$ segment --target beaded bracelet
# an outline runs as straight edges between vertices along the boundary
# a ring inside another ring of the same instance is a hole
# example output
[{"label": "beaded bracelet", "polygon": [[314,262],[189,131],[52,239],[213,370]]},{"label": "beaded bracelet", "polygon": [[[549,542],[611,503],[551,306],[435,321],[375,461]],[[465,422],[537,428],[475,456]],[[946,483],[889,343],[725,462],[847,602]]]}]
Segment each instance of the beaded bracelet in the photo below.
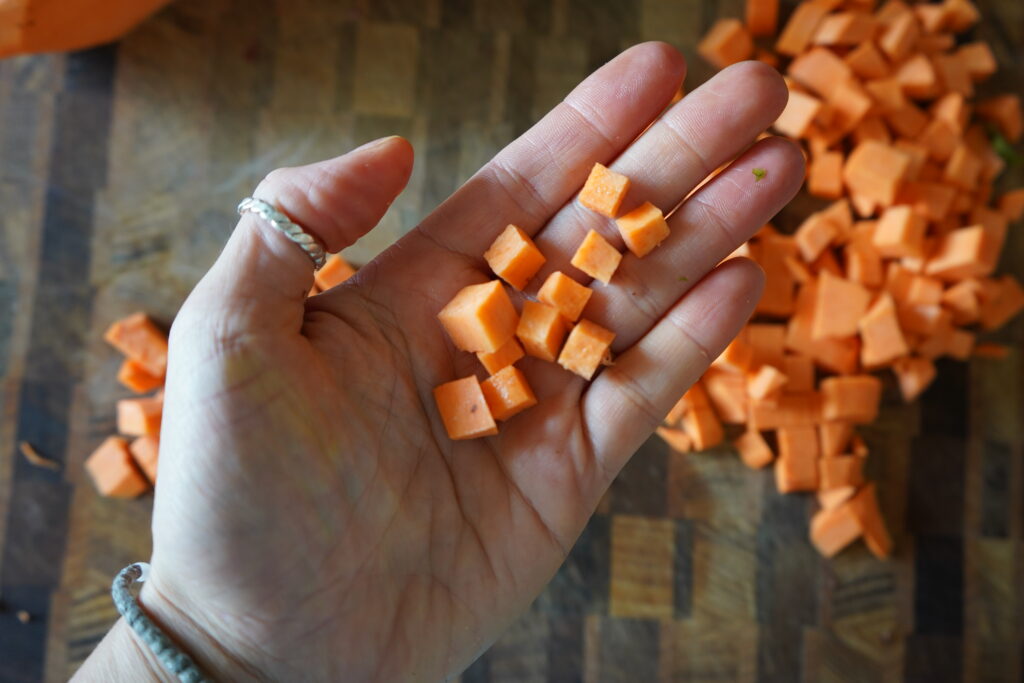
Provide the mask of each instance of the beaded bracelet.
[{"label": "beaded bracelet", "polygon": [[185,683],[212,683],[189,656],[174,644],[171,640],[142,610],[136,598],[130,590],[131,584],[145,582],[149,576],[150,564],[143,562],[139,562],[128,566],[121,570],[113,581],[111,593],[115,606],[141,640],[146,644],[165,668]]}]

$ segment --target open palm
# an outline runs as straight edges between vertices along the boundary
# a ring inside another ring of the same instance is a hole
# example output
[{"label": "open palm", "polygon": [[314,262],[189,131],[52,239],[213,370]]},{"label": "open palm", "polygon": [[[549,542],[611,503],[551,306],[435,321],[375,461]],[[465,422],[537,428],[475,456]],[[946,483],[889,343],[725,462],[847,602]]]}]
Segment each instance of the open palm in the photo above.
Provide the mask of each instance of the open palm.
[{"label": "open palm", "polygon": [[[670,407],[744,323],[760,293],[761,273],[743,258],[717,265],[789,200],[803,179],[799,150],[776,138],[751,144],[785,104],[786,89],[776,72],[754,62],[731,67],[660,116],[684,77],[683,58],[668,45],[646,44],[630,49],[586,80],[541,122],[503,151],[414,230],[343,285],[307,300],[312,272],[303,252],[251,215],[243,218],[218,262],[187,301],[173,327],[154,529],[153,573],[141,600],[208,668],[228,679],[435,680],[459,673],[537,595],[565,557],[611,480]],[[440,383],[482,371],[474,356],[454,349],[434,316],[460,288],[492,278],[481,255],[507,223],[531,233],[548,260],[526,295],[556,269],[582,280],[568,262],[584,234],[593,227],[622,248],[613,223],[572,201],[594,161],[610,165],[634,180],[627,204],[650,201],[667,211],[680,203],[713,169],[739,155],[729,168],[695,193],[669,220],[673,235],[642,262],[628,253],[609,286],[598,284],[583,316],[614,331],[616,362],[587,383],[557,366],[528,357],[520,363],[540,403],[500,426],[499,436],[455,443],[446,436],[430,392]],[[276,204],[336,252],[373,227],[407,180],[413,159],[408,142],[390,137],[328,162],[272,173],[253,195]],[[762,181],[750,172],[754,166],[769,170]]]}]

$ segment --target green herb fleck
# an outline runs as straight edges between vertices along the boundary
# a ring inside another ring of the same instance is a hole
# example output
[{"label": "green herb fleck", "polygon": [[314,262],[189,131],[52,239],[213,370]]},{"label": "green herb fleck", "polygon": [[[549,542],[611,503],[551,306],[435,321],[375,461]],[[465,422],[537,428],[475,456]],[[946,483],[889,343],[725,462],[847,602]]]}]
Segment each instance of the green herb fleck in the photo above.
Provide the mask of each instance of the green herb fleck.
[{"label": "green herb fleck", "polygon": [[767,173],[767,170],[763,168],[753,168],[752,172],[755,177],[755,182],[759,181],[766,177]]},{"label": "green herb fleck", "polygon": [[1024,160],[1011,144],[995,127],[990,125],[989,130],[990,140],[994,151],[1003,159],[1006,164],[1011,166],[1020,164]]},{"label": "green herb fleck", "polygon": [[687,282],[688,280],[689,279],[685,276],[679,276],[678,279],[679,282]]}]

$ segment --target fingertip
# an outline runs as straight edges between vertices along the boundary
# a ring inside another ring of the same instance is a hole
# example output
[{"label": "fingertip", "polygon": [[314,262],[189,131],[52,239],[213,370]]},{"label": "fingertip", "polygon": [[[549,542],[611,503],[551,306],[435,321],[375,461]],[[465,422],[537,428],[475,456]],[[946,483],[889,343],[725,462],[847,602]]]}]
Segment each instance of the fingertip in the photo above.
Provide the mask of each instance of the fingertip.
[{"label": "fingertip", "polygon": [[662,41],[649,41],[637,45],[630,49],[627,53],[636,53],[638,57],[645,61],[647,67],[663,72],[666,76],[673,76],[681,83],[686,73],[687,64],[684,55],[676,48],[670,44]]},{"label": "fingertip", "polygon": [[788,102],[789,92],[784,79],[777,69],[757,60],[748,60],[731,65],[718,73],[712,80],[722,79],[726,82],[736,84],[741,96],[748,102],[757,104],[758,108],[771,113],[773,120],[780,115]]},{"label": "fingertip", "polygon": [[728,273],[736,290],[752,310],[760,299],[763,293],[766,281],[766,274],[762,267],[756,262],[746,257],[738,256],[728,259],[718,266],[716,270]]}]

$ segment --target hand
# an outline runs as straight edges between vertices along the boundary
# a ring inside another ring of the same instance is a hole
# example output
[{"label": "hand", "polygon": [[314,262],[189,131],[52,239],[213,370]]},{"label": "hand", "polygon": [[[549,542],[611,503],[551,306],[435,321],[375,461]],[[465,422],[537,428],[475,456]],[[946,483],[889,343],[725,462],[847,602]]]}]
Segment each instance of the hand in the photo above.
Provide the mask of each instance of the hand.
[{"label": "hand", "polygon": [[[154,522],[153,572],[141,601],[213,674],[232,680],[437,680],[457,673],[479,655],[536,596],[558,568],[613,478],[673,404],[744,324],[760,294],[763,276],[755,264],[740,258],[719,264],[794,195],[805,177],[800,150],[779,138],[750,143],[780,114],[788,94],[777,72],[756,62],[730,67],[660,116],[685,75],[683,58],[666,44],[643,44],[624,53],[588,78],[538,124],[504,150],[411,232],[342,286],[306,300],[313,276],[304,252],[253,216],[244,216],[217,263],[191,294],[173,325]],[[614,331],[616,361],[588,383],[552,364],[528,358],[520,363],[540,403],[504,424],[498,437],[455,442],[447,438],[432,397],[433,386],[482,370],[475,358],[452,347],[435,315],[461,287],[492,279],[481,254],[509,222],[531,233],[548,260],[528,294],[556,269],[578,276],[567,264],[586,231],[593,226],[623,248],[610,222],[573,201],[595,160],[611,165],[634,181],[630,197],[670,210],[714,169],[740,154],[734,164],[698,191],[670,219],[672,236],[642,262],[627,253],[610,285],[597,284],[584,316]],[[413,151],[403,139],[389,137],[327,162],[272,172],[253,195],[276,204],[337,252],[373,227],[409,178]],[[769,172],[758,182],[750,170],[756,166]]]}]

